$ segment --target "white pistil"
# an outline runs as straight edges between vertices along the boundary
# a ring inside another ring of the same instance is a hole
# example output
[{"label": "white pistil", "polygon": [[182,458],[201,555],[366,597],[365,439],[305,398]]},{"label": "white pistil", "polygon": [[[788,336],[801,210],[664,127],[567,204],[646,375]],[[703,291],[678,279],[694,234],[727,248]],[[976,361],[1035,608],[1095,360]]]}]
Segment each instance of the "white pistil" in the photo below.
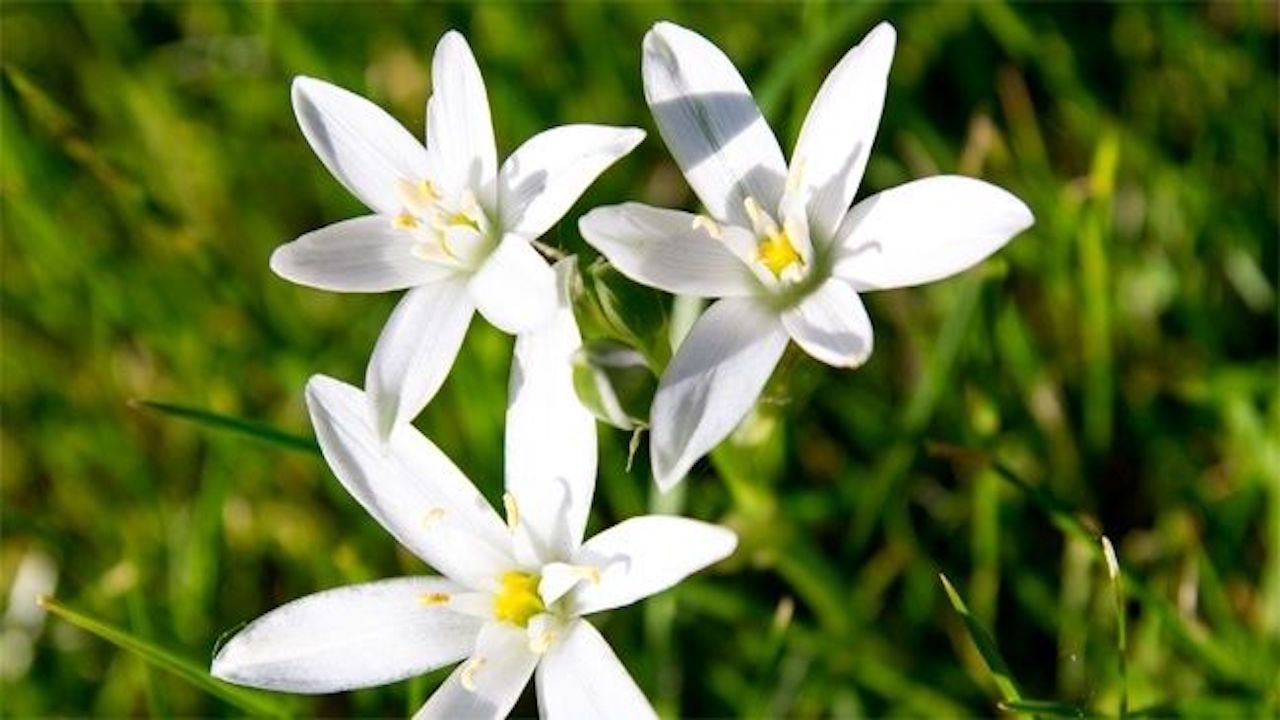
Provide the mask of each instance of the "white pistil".
[{"label": "white pistil", "polygon": [[477,656],[469,659],[461,671],[459,679],[463,688],[470,692],[474,692],[476,688],[475,681],[475,674],[488,662],[485,658]]}]

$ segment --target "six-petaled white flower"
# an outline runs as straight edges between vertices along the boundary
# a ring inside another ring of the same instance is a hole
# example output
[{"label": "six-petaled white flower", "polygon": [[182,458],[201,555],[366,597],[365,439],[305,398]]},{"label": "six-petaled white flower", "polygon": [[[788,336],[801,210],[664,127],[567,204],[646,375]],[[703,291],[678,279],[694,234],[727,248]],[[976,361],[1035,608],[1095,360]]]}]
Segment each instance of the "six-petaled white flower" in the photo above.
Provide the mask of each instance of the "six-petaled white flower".
[{"label": "six-petaled white flower", "polygon": [[579,221],[583,236],[623,273],[638,282],[673,293],[719,299],[697,321],[661,378],[651,411],[651,457],[655,480],[664,489],[681,480],[695,461],[725,438],[753,406],[791,339],[816,359],[833,366],[856,367],[870,357],[873,331],[858,292],[918,285],[953,275],[984,259],[1034,222],[1028,207],[1006,190],[959,175],[925,178],[876,194],[851,207],[879,123],[895,41],[893,27],[884,22],[845,55],[823,83],[804,122],[788,167],[777,141],[732,62],[715,46],[694,32],[663,21],[646,34],[643,46],[643,76],[646,98],[666,144],[709,215],[696,215],[634,203],[595,209]]},{"label": "six-petaled white flower", "polygon": [[409,423],[396,426],[385,444],[368,415],[364,394],[355,387],[318,375],[307,386],[308,407],[325,457],[346,489],[405,547],[438,570],[445,577],[407,577],[329,590],[291,602],[250,623],[220,649],[213,661],[212,674],[235,683],[276,690],[319,693],[385,684],[463,660],[419,713],[426,718],[498,717],[510,712],[534,671],[540,712],[549,718],[654,717],[653,710],[612,650],[583,615],[624,606],[672,586],[691,573],[731,554],[737,537],[725,528],[684,518],[652,515],[627,520],[582,542],[596,477],[596,423],[574,393],[570,359],[582,342],[566,296],[573,260],[556,265],[560,300],[547,325],[516,340],[505,441],[506,524],[450,460]]},{"label": "six-petaled white flower", "polygon": [[278,275],[303,285],[344,292],[376,292],[410,289],[394,310],[374,348],[365,380],[380,436],[386,437],[394,424],[412,420],[432,398],[451,368],[476,309],[492,324],[510,334],[534,329],[548,318],[555,304],[553,273],[531,243],[551,227],[602,171],[637,145],[645,135],[640,129],[579,124],[557,127],[532,137],[498,167],[489,106],[481,74],[464,38],[450,31],[439,41],[432,63],[433,92],[426,109],[426,147],[382,109],[349,91],[305,76],[293,83],[293,105],[305,137],[333,175],[376,214],[351,219],[311,232],[277,249],[270,264]]}]

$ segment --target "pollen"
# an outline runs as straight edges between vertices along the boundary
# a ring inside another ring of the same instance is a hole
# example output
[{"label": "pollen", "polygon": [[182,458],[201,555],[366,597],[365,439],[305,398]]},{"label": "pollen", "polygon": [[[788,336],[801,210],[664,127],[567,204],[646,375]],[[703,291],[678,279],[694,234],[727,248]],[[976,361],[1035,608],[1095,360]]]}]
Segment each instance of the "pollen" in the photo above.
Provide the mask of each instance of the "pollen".
[{"label": "pollen", "polygon": [[530,618],[546,610],[538,591],[540,577],[534,574],[517,571],[510,571],[503,574],[500,579],[500,587],[494,599],[494,616],[500,621],[508,622],[522,628],[527,627]]},{"label": "pollen", "polygon": [[420,222],[416,216],[408,212],[403,212],[393,218],[392,223],[393,227],[402,230],[413,230],[419,227]]},{"label": "pollen", "polygon": [[793,264],[804,262],[791,242],[789,235],[784,231],[774,231],[769,233],[764,241],[759,245],[759,259],[777,279],[781,279],[782,273]]},{"label": "pollen", "polygon": [[434,607],[446,605],[450,602],[451,598],[450,593],[440,592],[431,592],[423,594],[420,598],[421,604],[428,607]]}]

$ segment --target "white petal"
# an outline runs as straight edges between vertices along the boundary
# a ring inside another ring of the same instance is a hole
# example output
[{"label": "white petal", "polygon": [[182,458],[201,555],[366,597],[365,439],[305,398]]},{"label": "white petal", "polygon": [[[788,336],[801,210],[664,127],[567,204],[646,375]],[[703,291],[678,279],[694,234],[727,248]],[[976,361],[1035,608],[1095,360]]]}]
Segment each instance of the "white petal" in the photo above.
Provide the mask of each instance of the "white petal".
[{"label": "white petal", "polygon": [[470,187],[486,208],[493,210],[493,184],[497,170],[497,158],[492,121],[484,82],[474,57],[464,37],[454,30],[443,35],[435,50],[432,68],[432,93],[427,110],[427,145],[435,177],[450,194]]},{"label": "white petal", "polygon": [[505,488],[517,500],[520,515],[539,549],[553,557],[567,557],[581,542],[594,489],[597,464],[596,424],[593,416],[580,401],[574,388],[572,359],[582,342],[569,297],[569,285],[576,271],[576,258],[567,258],[554,267],[558,284],[558,305],[550,321],[537,330],[518,336],[515,344],[509,387],[505,442]]},{"label": "white petal", "polygon": [[537,239],[563,216],[597,176],[641,142],[646,134],[640,129],[581,124],[556,127],[531,137],[502,164],[498,182],[500,221],[504,231],[517,233],[528,239]]},{"label": "white petal", "polygon": [[452,268],[425,261],[414,254],[415,240],[410,234],[393,227],[386,216],[366,216],[339,222],[306,234],[276,249],[270,259],[271,269],[278,275],[300,285],[340,292],[381,292],[405,289],[439,280],[453,273]]},{"label": "white petal", "polygon": [[370,208],[382,214],[392,215],[402,210],[396,191],[398,180],[416,181],[426,177],[428,162],[426,149],[402,125],[376,105],[357,95],[330,83],[306,77],[296,77],[292,87],[292,100],[296,116],[306,138],[323,163],[342,184]]},{"label": "white petal", "polygon": [[387,438],[396,424],[411,422],[435,395],[451,369],[474,313],[474,306],[466,289],[466,280],[453,278],[409,290],[397,305],[378,338],[367,369],[365,383],[380,435]]},{"label": "white petal", "polygon": [[472,656],[450,675],[415,716],[415,720],[437,719],[450,720],[505,717],[516,703],[532,675],[540,657],[529,649],[527,634],[515,625],[490,621],[482,628]]},{"label": "white petal", "polygon": [[487,321],[502,331],[513,334],[530,331],[549,321],[556,307],[556,276],[547,263],[528,241],[516,235],[507,235],[471,278],[468,289],[478,309]]},{"label": "white petal", "polygon": [[650,515],[627,520],[589,539],[574,558],[575,564],[599,568],[601,575],[598,583],[581,582],[574,596],[575,610],[581,615],[623,606],[670,588],[688,576],[728,556],[736,548],[737,536],[727,528],[682,517]]},{"label": "white petal", "polygon": [[[579,228],[584,238],[613,264],[620,272],[638,283],[676,294],[704,297],[742,297],[758,292],[760,285],[749,269],[727,246],[723,236],[730,233],[747,233],[744,229],[731,225],[717,226],[711,231],[721,235],[720,240],[710,234],[705,220],[695,221],[697,216],[683,212],[657,208],[637,203],[625,204],[594,209],[580,219]],[[745,242],[754,247],[754,239],[748,237]]]},{"label": "white petal", "polygon": [[1005,245],[1013,236],[1031,226],[1035,220],[1026,204],[1006,190],[982,181],[960,176],[939,176],[917,180],[875,195],[858,203],[847,216],[838,232],[835,274],[851,282],[857,291],[915,286],[948,277],[972,267]]},{"label": "white petal", "polygon": [[844,56],[821,86],[802,127],[792,158],[793,170],[799,168],[801,181],[812,190],[809,206],[813,236],[822,242],[829,242],[833,237],[859,186],[877,131],[884,103],[888,75],[894,52],[896,33],[892,25],[886,22],[880,24]]},{"label": "white petal", "polygon": [[694,325],[661,378],[651,411],[650,453],[654,475],[660,489],[666,490],[680,480],[694,463],[729,435],[754,404],[787,345],[788,337],[777,317],[749,298],[728,298],[714,303]]},{"label": "white petal", "polygon": [[437,593],[453,594],[461,588],[448,580],[432,577],[405,577],[339,588],[303,597],[264,615],[244,627],[217,652],[210,670],[215,677],[241,685],[299,693],[324,693],[381,685],[424,673],[462,659],[472,650],[482,621],[452,612],[444,606],[425,603],[424,597]]},{"label": "white petal", "polygon": [[717,47],[698,34],[669,22],[659,22],[644,37],[642,65],[645,95],[663,139],[697,195],[714,217],[745,227],[751,227],[742,202],[749,195],[771,211],[778,206],[787,170],[778,142],[760,112],[750,92],[734,65]]},{"label": "white petal", "polygon": [[570,625],[566,633],[544,656],[537,669],[536,682],[540,715],[545,720],[583,720],[595,718],[613,718],[630,720],[638,718],[657,718],[656,713],[619,659],[596,629],[586,620],[578,620]]},{"label": "white petal", "polygon": [[790,337],[810,355],[826,364],[838,367],[856,367],[865,362],[871,353],[873,345],[872,326],[864,306],[857,294],[847,283],[838,278],[829,278],[799,303],[782,314],[782,321]]},{"label": "white petal", "polygon": [[316,434],[326,460],[347,491],[406,548],[453,580],[475,589],[491,589],[499,575],[512,567],[509,537],[504,524],[479,492],[455,465],[411,424],[398,425],[387,442],[381,440],[373,424],[366,395],[357,388],[318,374],[307,383],[306,397]]}]

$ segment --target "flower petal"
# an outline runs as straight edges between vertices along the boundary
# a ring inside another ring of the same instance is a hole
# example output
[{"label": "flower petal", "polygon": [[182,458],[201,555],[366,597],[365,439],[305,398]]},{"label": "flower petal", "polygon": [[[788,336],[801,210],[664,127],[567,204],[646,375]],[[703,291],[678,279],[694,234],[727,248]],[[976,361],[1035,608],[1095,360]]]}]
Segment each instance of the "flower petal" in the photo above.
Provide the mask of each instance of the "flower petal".
[{"label": "flower petal", "polygon": [[556,263],[559,303],[550,321],[537,330],[518,336],[515,344],[510,381],[505,440],[506,489],[517,501],[519,512],[538,548],[550,557],[568,557],[581,542],[595,485],[597,464],[597,444],[595,418],[581,403],[574,388],[572,359],[582,342],[569,297],[569,285],[575,273],[576,259],[571,257]]},{"label": "flower petal", "polygon": [[821,86],[801,129],[792,157],[793,172],[798,169],[800,181],[810,188],[809,214],[813,235],[819,242],[829,242],[833,237],[859,186],[878,127],[884,103],[888,75],[894,52],[896,33],[892,25],[883,21],[843,57]]},{"label": "flower petal", "polygon": [[666,490],[681,479],[693,464],[727,436],[747,413],[758,398],[787,344],[788,337],[777,317],[751,299],[729,298],[714,303],[694,325],[661,378],[651,411],[651,460],[655,479],[661,489]]},{"label": "flower petal", "polygon": [[399,290],[429,283],[446,277],[455,271],[445,266],[425,261],[414,254],[416,242],[409,234],[393,227],[385,216],[366,216],[339,222],[303,235],[294,241],[278,247],[270,258],[271,269],[278,275],[294,283],[316,288],[340,292],[381,292]]},{"label": "flower petal", "polygon": [[[622,273],[636,282],[671,293],[704,297],[740,297],[755,294],[761,286],[748,268],[722,240],[709,233],[746,233],[740,228],[730,225],[709,227],[698,223],[697,216],[683,212],[652,207],[638,203],[625,204],[594,209],[580,219],[579,226],[582,236]],[[754,247],[754,238],[746,241]]]},{"label": "flower petal", "polygon": [[504,332],[515,334],[536,329],[550,319],[556,307],[556,276],[547,263],[528,241],[516,235],[507,235],[470,280],[468,290],[481,314],[493,325]]},{"label": "flower petal", "polygon": [[960,176],[938,176],[917,180],[867,198],[854,207],[838,230],[835,274],[851,282],[857,291],[906,287],[937,281],[968,269],[1004,246],[1012,237],[1035,223],[1031,211],[1020,199],[1003,189],[983,181]]},{"label": "flower petal", "polygon": [[415,720],[439,719],[443,720],[491,718],[504,718],[515,705],[538,664],[539,656],[529,649],[527,635],[523,630],[507,623],[489,622],[481,630],[472,655],[450,675],[415,716]]},{"label": "flower petal", "polygon": [[585,718],[658,718],[655,712],[627,670],[597,630],[586,620],[577,620],[570,625],[565,633],[544,656],[537,669],[536,682],[540,715],[545,720],[577,720]]},{"label": "flower petal", "polygon": [[365,383],[381,438],[389,437],[395,425],[411,422],[434,396],[451,370],[475,309],[466,287],[466,278],[449,279],[412,289],[398,303],[379,336],[367,368]]},{"label": "flower petal", "polygon": [[498,181],[500,224],[504,231],[517,233],[530,240],[538,238],[560,219],[587,188],[603,171],[641,142],[646,134],[641,129],[581,124],[555,127],[532,137],[517,149],[502,165]]},{"label": "flower petal", "polygon": [[406,548],[456,582],[478,590],[494,589],[498,576],[513,567],[508,533],[502,521],[472,484],[450,460],[412,425],[399,424],[385,443],[372,424],[367,398],[358,388],[318,374],[307,383],[306,398],[319,444],[332,470],[351,495]]},{"label": "flower petal", "polygon": [[248,624],[219,649],[212,662],[211,673],[222,680],[258,688],[299,693],[326,693],[386,684],[424,673],[462,659],[471,651],[483,621],[449,611],[446,607],[424,603],[424,598],[439,593],[452,594],[462,589],[454,583],[438,577],[404,577],[324,591],[295,600],[268,613]]},{"label": "flower petal", "polygon": [[484,82],[474,57],[464,37],[456,31],[449,31],[441,38],[435,50],[432,67],[432,96],[428,102],[426,131],[427,146],[435,179],[451,194],[469,187],[488,210],[495,209],[493,182],[497,171],[497,158],[492,121]]},{"label": "flower petal", "polygon": [[686,577],[730,555],[736,546],[738,537],[730,530],[717,525],[675,516],[648,515],[630,519],[608,529],[589,539],[574,557],[574,564],[599,568],[601,575],[598,583],[581,582],[574,596],[574,610],[583,615],[613,608],[625,606],[674,586]]},{"label": "flower petal", "polygon": [[771,211],[776,208],[785,182],[786,166],[778,142],[760,112],[751,93],[731,61],[717,47],[696,33],[668,22],[658,22],[644,37],[642,65],[645,95],[663,139],[696,194],[714,217],[744,227],[752,227],[742,203],[749,196]]},{"label": "flower petal", "polygon": [[306,138],[329,171],[351,192],[371,209],[390,216],[402,210],[396,191],[398,181],[424,179],[429,164],[426,149],[398,122],[378,106],[353,93],[324,81],[302,76],[293,79],[292,100],[297,119]]},{"label": "flower petal", "polygon": [[840,278],[829,278],[799,303],[783,313],[782,322],[791,338],[810,355],[826,364],[838,367],[856,367],[864,363],[871,354],[873,343],[872,327],[864,305],[855,291]]}]

